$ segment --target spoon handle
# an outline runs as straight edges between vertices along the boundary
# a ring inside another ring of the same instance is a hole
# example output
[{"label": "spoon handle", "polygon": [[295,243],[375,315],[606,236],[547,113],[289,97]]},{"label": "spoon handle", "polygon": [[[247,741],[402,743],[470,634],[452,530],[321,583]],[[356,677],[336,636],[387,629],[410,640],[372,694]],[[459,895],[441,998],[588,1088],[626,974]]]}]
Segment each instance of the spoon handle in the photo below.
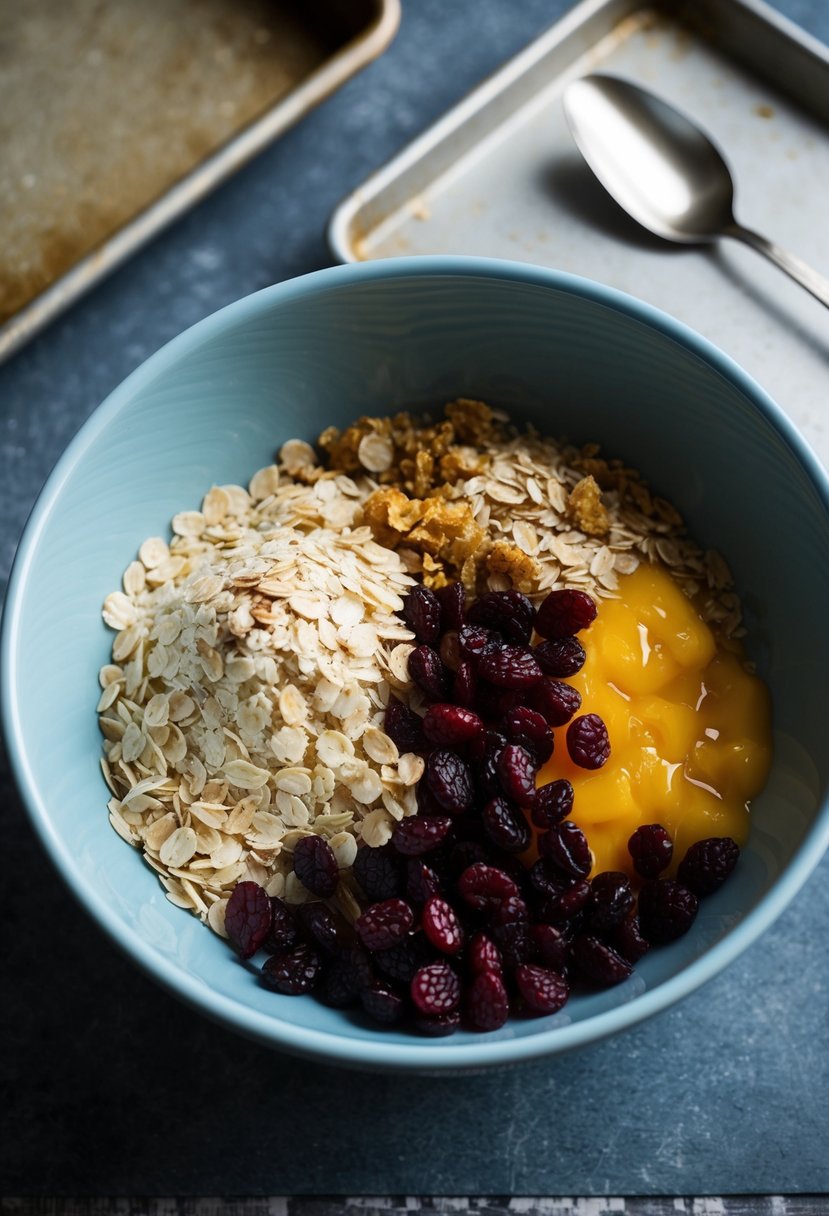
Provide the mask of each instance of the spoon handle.
[{"label": "spoon handle", "polygon": [[829,307],[829,280],[820,274],[800,259],[757,233],[739,224],[735,223],[726,229],[724,234],[741,241],[765,256],[809,292],[825,306]]}]

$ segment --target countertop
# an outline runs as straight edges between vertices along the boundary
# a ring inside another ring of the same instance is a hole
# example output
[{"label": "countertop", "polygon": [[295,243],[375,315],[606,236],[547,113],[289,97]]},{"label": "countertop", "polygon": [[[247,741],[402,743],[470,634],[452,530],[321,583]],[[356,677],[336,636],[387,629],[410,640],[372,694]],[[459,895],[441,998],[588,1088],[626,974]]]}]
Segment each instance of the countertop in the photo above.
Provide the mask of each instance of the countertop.
[{"label": "countertop", "polygon": [[[159,989],[115,950],[64,890],[32,832],[2,761],[3,880],[0,895],[3,999],[0,1003],[0,1195],[331,1195],[665,1196],[829,1193],[829,997],[825,947],[829,908],[829,858],[771,930],[723,974],[671,1011],[614,1039],[548,1062],[465,1078],[398,1078],[348,1073],[275,1055],[212,1024]],[[563,0],[407,0],[400,33],[386,54],[0,368],[0,576],[5,580],[26,515],[57,456],[92,409],[144,358],[183,329],[240,295],[330,263],[323,227],[337,200],[481,79],[570,6]],[[829,7],[824,0],[777,0],[776,8],[829,42]],[[755,1210],[786,1212],[783,1200]]]}]

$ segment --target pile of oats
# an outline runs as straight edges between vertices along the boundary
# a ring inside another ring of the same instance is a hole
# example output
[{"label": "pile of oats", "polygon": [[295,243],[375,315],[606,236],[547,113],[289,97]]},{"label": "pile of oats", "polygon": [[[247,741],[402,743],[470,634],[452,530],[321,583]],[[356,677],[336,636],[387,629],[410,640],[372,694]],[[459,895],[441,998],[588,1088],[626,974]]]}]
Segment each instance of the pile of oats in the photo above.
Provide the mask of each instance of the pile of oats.
[{"label": "pile of oats", "polygon": [[347,916],[358,912],[348,871],[360,843],[376,847],[389,840],[395,822],[416,811],[415,786],[423,770],[422,758],[399,752],[383,730],[384,710],[392,693],[423,710],[406,668],[414,637],[398,616],[406,589],[419,579],[436,588],[460,577],[471,594],[515,587],[536,598],[563,586],[582,588],[601,598],[616,595],[620,578],[644,560],[661,561],[724,634],[739,634],[740,608],[724,560],[689,541],[675,508],[652,495],[635,470],[600,458],[596,446],[579,449],[512,428],[506,418],[479,402],[461,400],[448,405],[438,424],[404,415],[362,419],[342,432],[330,428],[319,439],[322,463],[308,443],[294,439],[281,448],[278,463],[256,472],[248,489],[233,485],[211,488],[198,511],[183,511],[172,520],[173,540],[148,539],[123,575],[123,590],[106,597],[103,618],[116,631],[111,662],[101,670],[99,711],[111,823],[123,838],[142,850],[175,904],[195,911],[221,934],[227,900],[237,881],[250,878],[294,904],[309,897],[290,867],[295,841],[308,833],[324,833],[344,871],[337,898]]},{"label": "pile of oats", "polygon": [[103,619],[116,630],[111,663],[101,670],[100,726],[105,737],[103,771],[113,796],[109,804],[111,822],[120,835],[143,850],[174,903],[196,911],[221,933],[227,897],[238,880],[251,878],[294,903],[307,895],[291,871],[290,854],[299,835],[324,832],[344,870],[354,861],[358,839],[375,846],[389,839],[395,821],[415,811],[414,787],[423,769],[422,758],[400,754],[381,727],[390,691],[406,696],[412,635],[397,616],[411,579],[396,552],[378,545],[358,517],[373,485],[320,469],[310,445],[294,441],[282,447],[280,464],[257,472],[247,491],[239,486],[213,487],[198,510],[175,516],[172,542],[149,538],[123,576],[123,590],[106,597]]}]

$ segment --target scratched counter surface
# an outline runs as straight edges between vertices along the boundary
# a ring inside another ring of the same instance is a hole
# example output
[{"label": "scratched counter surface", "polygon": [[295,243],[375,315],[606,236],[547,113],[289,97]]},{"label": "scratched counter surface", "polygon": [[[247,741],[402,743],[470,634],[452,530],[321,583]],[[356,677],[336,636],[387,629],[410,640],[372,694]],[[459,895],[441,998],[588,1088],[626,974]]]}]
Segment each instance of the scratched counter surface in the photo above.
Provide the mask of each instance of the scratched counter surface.
[{"label": "scratched counter surface", "polygon": [[[829,861],[825,860],[777,925],[725,972],[678,1007],[621,1036],[564,1057],[483,1075],[439,1079],[352,1074],[275,1055],[212,1024],[157,988],[120,955],[63,889],[28,825],[4,763],[0,1074],[0,1195],[253,1195],[778,1195],[829,1192],[829,994],[825,932],[829,919]],[[384,56],[0,369],[0,559],[5,579],[27,512],[56,457],[92,408],[143,359],[181,330],[228,302],[270,283],[329,264],[323,226],[336,201],[471,87],[570,6],[564,0],[407,0],[400,35]],[[780,10],[829,42],[829,5],[823,0],[777,0]],[[765,1200],[753,1210],[784,1212],[783,1200]]]}]

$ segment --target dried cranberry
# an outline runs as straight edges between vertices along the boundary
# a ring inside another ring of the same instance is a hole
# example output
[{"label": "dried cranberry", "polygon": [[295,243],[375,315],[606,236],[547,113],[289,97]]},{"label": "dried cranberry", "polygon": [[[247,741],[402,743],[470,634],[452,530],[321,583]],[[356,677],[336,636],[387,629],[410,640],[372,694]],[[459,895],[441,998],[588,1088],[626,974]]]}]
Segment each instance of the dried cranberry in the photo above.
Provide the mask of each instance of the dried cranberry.
[{"label": "dried cranberry", "polygon": [[532,864],[527,872],[530,889],[543,896],[558,896],[571,885],[571,881],[549,858],[541,857]]},{"label": "dried cranberry", "polygon": [[551,677],[545,677],[529,691],[527,699],[532,708],[539,712],[552,727],[561,726],[568,722],[579,709],[582,701],[581,694],[573,686]]},{"label": "dried cranberry", "polygon": [[740,849],[731,837],[712,837],[697,842],[690,846],[678,868],[677,878],[698,896],[703,897],[715,892],[727,879],[735,867],[740,855]]},{"label": "dried cranberry", "polygon": [[406,818],[395,826],[391,840],[393,847],[401,854],[408,857],[417,857],[433,851],[442,844],[450,830],[452,820],[447,816],[438,816],[423,818],[415,816]]},{"label": "dried cranberry", "polygon": [[374,951],[388,949],[407,934],[412,927],[414,918],[411,907],[404,901],[398,898],[392,898],[369,906],[355,922],[355,929],[363,945],[368,949]]},{"label": "dried cranberry", "polygon": [[491,927],[519,922],[524,923],[529,920],[529,910],[525,901],[520,895],[514,895],[495,905],[488,913],[488,922]]},{"label": "dried cranberry", "polygon": [[339,952],[337,959],[343,969],[344,978],[353,988],[355,992],[360,992],[371,984],[374,978],[371,958],[358,941],[353,946],[349,946]]},{"label": "dried cranberry", "polygon": [[431,701],[446,701],[451,683],[450,673],[437,652],[427,645],[419,645],[408,656],[408,672],[411,678]]},{"label": "dried cranberry", "polygon": [[389,844],[378,848],[363,845],[358,850],[352,865],[352,871],[367,899],[372,902],[377,902],[400,894],[402,883],[402,867],[400,859],[393,846]]},{"label": "dried cranberry", "polygon": [[339,1008],[347,1008],[355,1003],[361,992],[375,981],[369,956],[361,946],[355,945],[333,956],[323,974],[321,982],[315,994],[324,1004]]},{"label": "dried cranberry", "polygon": [[580,671],[586,660],[586,653],[580,641],[574,637],[563,637],[541,641],[534,649],[535,657],[545,674],[559,678],[567,678]]},{"label": "dried cranberry", "polygon": [[633,861],[634,868],[639,875],[646,879],[655,879],[667,868],[671,861],[673,852],[673,844],[669,833],[659,824],[641,825],[631,836],[628,842],[628,850]]},{"label": "dried cranberry", "polygon": [[505,645],[499,649],[490,650],[476,660],[476,674],[499,689],[522,691],[537,683],[542,677],[543,673],[530,649],[526,646],[514,645]]},{"label": "dried cranberry", "polygon": [[581,923],[584,908],[589,897],[590,887],[589,882],[585,879],[580,879],[558,897],[557,904],[559,919],[558,923],[563,923],[568,928]]},{"label": "dried cranberry", "polygon": [[[471,763],[473,770],[473,778],[477,767],[483,760],[486,754],[487,746],[487,734],[489,733],[485,725],[483,731],[469,744],[465,747],[464,752],[465,758]],[[480,706],[477,710],[480,717]]]},{"label": "dried cranberry", "polygon": [[531,925],[529,930],[535,954],[544,965],[558,972],[565,972],[568,960],[568,944],[562,932],[555,926],[543,923],[536,923]]},{"label": "dried cranberry", "polygon": [[451,629],[442,636],[438,649],[439,657],[451,673],[456,673],[463,659],[460,649],[459,637],[457,631]]},{"label": "dried cranberry", "polygon": [[541,855],[553,861],[563,873],[574,878],[584,878],[589,872],[592,865],[592,855],[585,835],[575,823],[565,820],[541,835],[538,842]]},{"label": "dried cranberry", "polygon": [[579,917],[590,895],[590,885],[585,879],[579,879],[570,886],[565,888],[558,893],[543,896],[536,909],[537,919],[544,922],[559,925],[570,922]]},{"label": "dried cranberry", "polygon": [[616,927],[611,936],[614,947],[629,963],[636,963],[650,950],[650,944],[642,934],[638,916],[629,917]]},{"label": "dried cranberry", "polygon": [[503,644],[503,639],[496,633],[482,626],[472,625],[465,625],[459,630],[458,637],[460,652],[463,658],[470,661],[476,661],[482,656],[492,650],[499,649]]},{"label": "dried cranberry", "polygon": [[529,925],[522,921],[512,921],[506,924],[490,926],[488,931],[491,937],[503,959],[504,967],[511,972],[516,966],[532,961],[535,952],[535,948]]},{"label": "dried cranberry", "polygon": [[516,853],[524,852],[531,844],[531,831],[523,813],[512,806],[503,798],[495,798],[486,805],[482,813],[482,822],[487,835],[494,845],[505,852]]},{"label": "dried cranberry", "polygon": [[324,903],[307,903],[298,906],[296,913],[297,924],[304,937],[313,945],[318,946],[327,953],[338,952],[354,943],[354,930],[341,914],[335,912]]},{"label": "dried cranberry", "polygon": [[384,1025],[393,1025],[400,1021],[404,1015],[406,1007],[404,999],[390,988],[383,984],[376,982],[369,987],[364,989],[360,994],[361,1003],[366,1013],[375,1021]]},{"label": "dried cranberry", "polygon": [[554,741],[551,729],[543,715],[525,706],[519,706],[509,711],[504,717],[501,724],[503,730],[510,740],[519,743],[532,753],[540,766],[546,763],[553,754]]},{"label": "dried cranberry", "polygon": [[479,930],[470,940],[466,955],[467,967],[472,974],[477,974],[489,970],[501,974],[503,967],[502,959],[499,951],[492,939]]},{"label": "dried cranberry", "polygon": [[600,934],[605,934],[623,921],[632,909],[634,902],[634,896],[629,879],[623,872],[606,871],[598,874],[592,879],[590,896],[585,908],[586,922],[592,930]]},{"label": "dried cranberry", "polygon": [[458,890],[463,898],[471,907],[482,910],[502,902],[509,898],[521,894],[513,879],[502,870],[483,863],[476,863],[465,869],[458,879]]},{"label": "dried cranberry", "polygon": [[456,914],[449,903],[438,896],[432,896],[425,904],[422,915],[422,928],[429,942],[437,949],[445,954],[457,954],[463,945],[464,935]]},{"label": "dried cranberry", "polygon": [[413,1003],[421,1013],[434,1017],[453,1012],[459,1006],[461,994],[461,985],[457,974],[447,962],[436,962],[419,969],[411,981],[410,990]]},{"label": "dried cranberry", "polygon": [[431,753],[426,761],[425,777],[429,790],[442,808],[452,814],[459,814],[469,810],[473,804],[474,792],[471,773],[466,763],[454,752],[444,749],[438,749]]},{"label": "dried cranberry", "polygon": [[371,958],[363,946],[356,942],[340,951],[336,958],[336,962],[340,965],[344,982],[348,984],[355,993],[359,993],[373,982],[374,976]]},{"label": "dried cranberry", "polygon": [[413,1022],[415,1029],[420,1033],[429,1037],[442,1037],[450,1035],[460,1027],[460,1010],[455,1010],[450,1013],[434,1016],[416,1015]]},{"label": "dried cranberry", "polygon": [[502,979],[494,971],[484,971],[475,976],[469,985],[466,996],[466,1010],[472,1026],[478,1031],[487,1032],[497,1030],[506,1022],[509,1012],[509,999]]},{"label": "dried cranberry", "polygon": [[403,616],[406,623],[415,635],[418,642],[430,645],[436,641],[441,631],[441,606],[434,592],[422,584],[418,584],[411,589],[404,600]]},{"label": "dried cranberry", "polygon": [[466,595],[463,583],[459,582],[453,582],[437,590],[435,594],[441,608],[442,620],[442,625],[445,630],[459,630],[464,622]]},{"label": "dried cranberry", "polygon": [[589,713],[573,720],[568,727],[566,737],[568,751],[573,762],[581,767],[592,770],[602,767],[608,759],[611,749],[606,725],[600,716],[594,713]]},{"label": "dried cranberry", "polygon": [[463,660],[459,664],[455,672],[452,684],[452,696],[455,704],[471,709],[475,706],[477,697],[477,679],[472,665],[469,661]]},{"label": "dried cranberry", "polygon": [[677,939],[689,930],[696,916],[698,908],[698,897],[682,883],[668,879],[659,879],[644,885],[639,894],[638,911],[641,930],[647,940],[654,944],[663,944]]},{"label": "dried cranberry", "polygon": [[418,969],[427,964],[434,956],[432,949],[421,930],[403,938],[397,944],[386,949],[375,952],[372,956],[373,961],[381,972],[391,979],[399,983],[409,984]]},{"label": "dried cranberry", "polygon": [[322,973],[322,964],[319,954],[307,945],[301,944],[286,952],[269,957],[263,966],[261,976],[263,984],[270,989],[284,995],[301,995],[312,991],[316,986]]},{"label": "dried cranberry", "polygon": [[339,1009],[345,1009],[355,1005],[359,994],[352,989],[351,985],[343,982],[340,960],[335,957],[323,971],[319,982],[314,993],[315,999],[327,1006]]},{"label": "dried cranberry", "polygon": [[336,856],[328,843],[320,835],[309,835],[300,838],[294,846],[293,859],[293,871],[306,889],[320,899],[330,898],[336,890],[339,878],[339,869]]},{"label": "dried cranberry", "polygon": [[423,729],[428,740],[435,746],[450,748],[468,746],[485,735],[484,723],[479,715],[468,709],[452,704],[439,703],[431,705],[423,718]]},{"label": "dried cranberry", "polygon": [[632,967],[615,949],[595,936],[580,934],[572,943],[571,950],[573,958],[580,972],[590,981],[597,986],[608,987],[622,982],[632,974]]},{"label": "dried cranberry", "polygon": [[466,616],[470,623],[484,626],[496,630],[508,641],[523,644],[528,643],[532,634],[535,610],[530,600],[518,590],[509,590],[485,593],[476,600]]},{"label": "dried cranberry", "polygon": [[475,777],[478,793],[486,800],[502,793],[498,772],[498,761],[501,753],[508,742],[506,737],[494,731],[487,731],[484,755],[482,762],[475,772]]},{"label": "dried cranberry", "polygon": [[540,1015],[553,1014],[563,1007],[569,997],[569,988],[565,977],[555,970],[532,964],[523,964],[515,969],[515,978],[518,990],[528,1010]]},{"label": "dried cranberry", "polygon": [[413,904],[423,904],[432,896],[440,894],[442,887],[441,881],[435,870],[417,856],[407,858],[406,898]]},{"label": "dried cranberry", "polygon": [[567,779],[556,779],[537,788],[531,807],[532,824],[541,829],[548,829],[555,826],[571,814],[574,801],[574,790],[572,785]]},{"label": "dried cranberry", "polygon": [[591,596],[582,591],[574,589],[552,590],[538,608],[535,621],[536,632],[544,638],[561,638],[573,635],[588,627],[597,615],[596,603]]},{"label": "dried cranberry", "polygon": [[296,944],[297,932],[294,910],[277,896],[270,897],[272,919],[270,929],[261,947],[270,953],[281,953]]},{"label": "dried cranberry", "polygon": [[273,916],[271,901],[264,888],[251,881],[243,881],[236,884],[227,904],[225,915],[225,929],[232,946],[243,959],[250,958],[265,942],[271,929]]},{"label": "dried cranberry", "polygon": [[507,797],[520,806],[525,806],[532,803],[535,793],[535,777],[538,766],[534,758],[528,750],[517,744],[508,744],[500,754],[497,764],[498,777],[502,788]]},{"label": "dried cranberry", "polygon": [[385,711],[384,726],[385,732],[393,741],[401,753],[425,751],[427,745],[422,726],[422,719],[410,708],[392,696]]},{"label": "dried cranberry", "polygon": [[343,971],[338,958],[334,957],[323,970],[321,976],[314,993],[315,999],[324,1005],[341,1010],[353,1007],[357,1002],[359,993],[354,991],[350,983],[344,982],[343,977]]}]

